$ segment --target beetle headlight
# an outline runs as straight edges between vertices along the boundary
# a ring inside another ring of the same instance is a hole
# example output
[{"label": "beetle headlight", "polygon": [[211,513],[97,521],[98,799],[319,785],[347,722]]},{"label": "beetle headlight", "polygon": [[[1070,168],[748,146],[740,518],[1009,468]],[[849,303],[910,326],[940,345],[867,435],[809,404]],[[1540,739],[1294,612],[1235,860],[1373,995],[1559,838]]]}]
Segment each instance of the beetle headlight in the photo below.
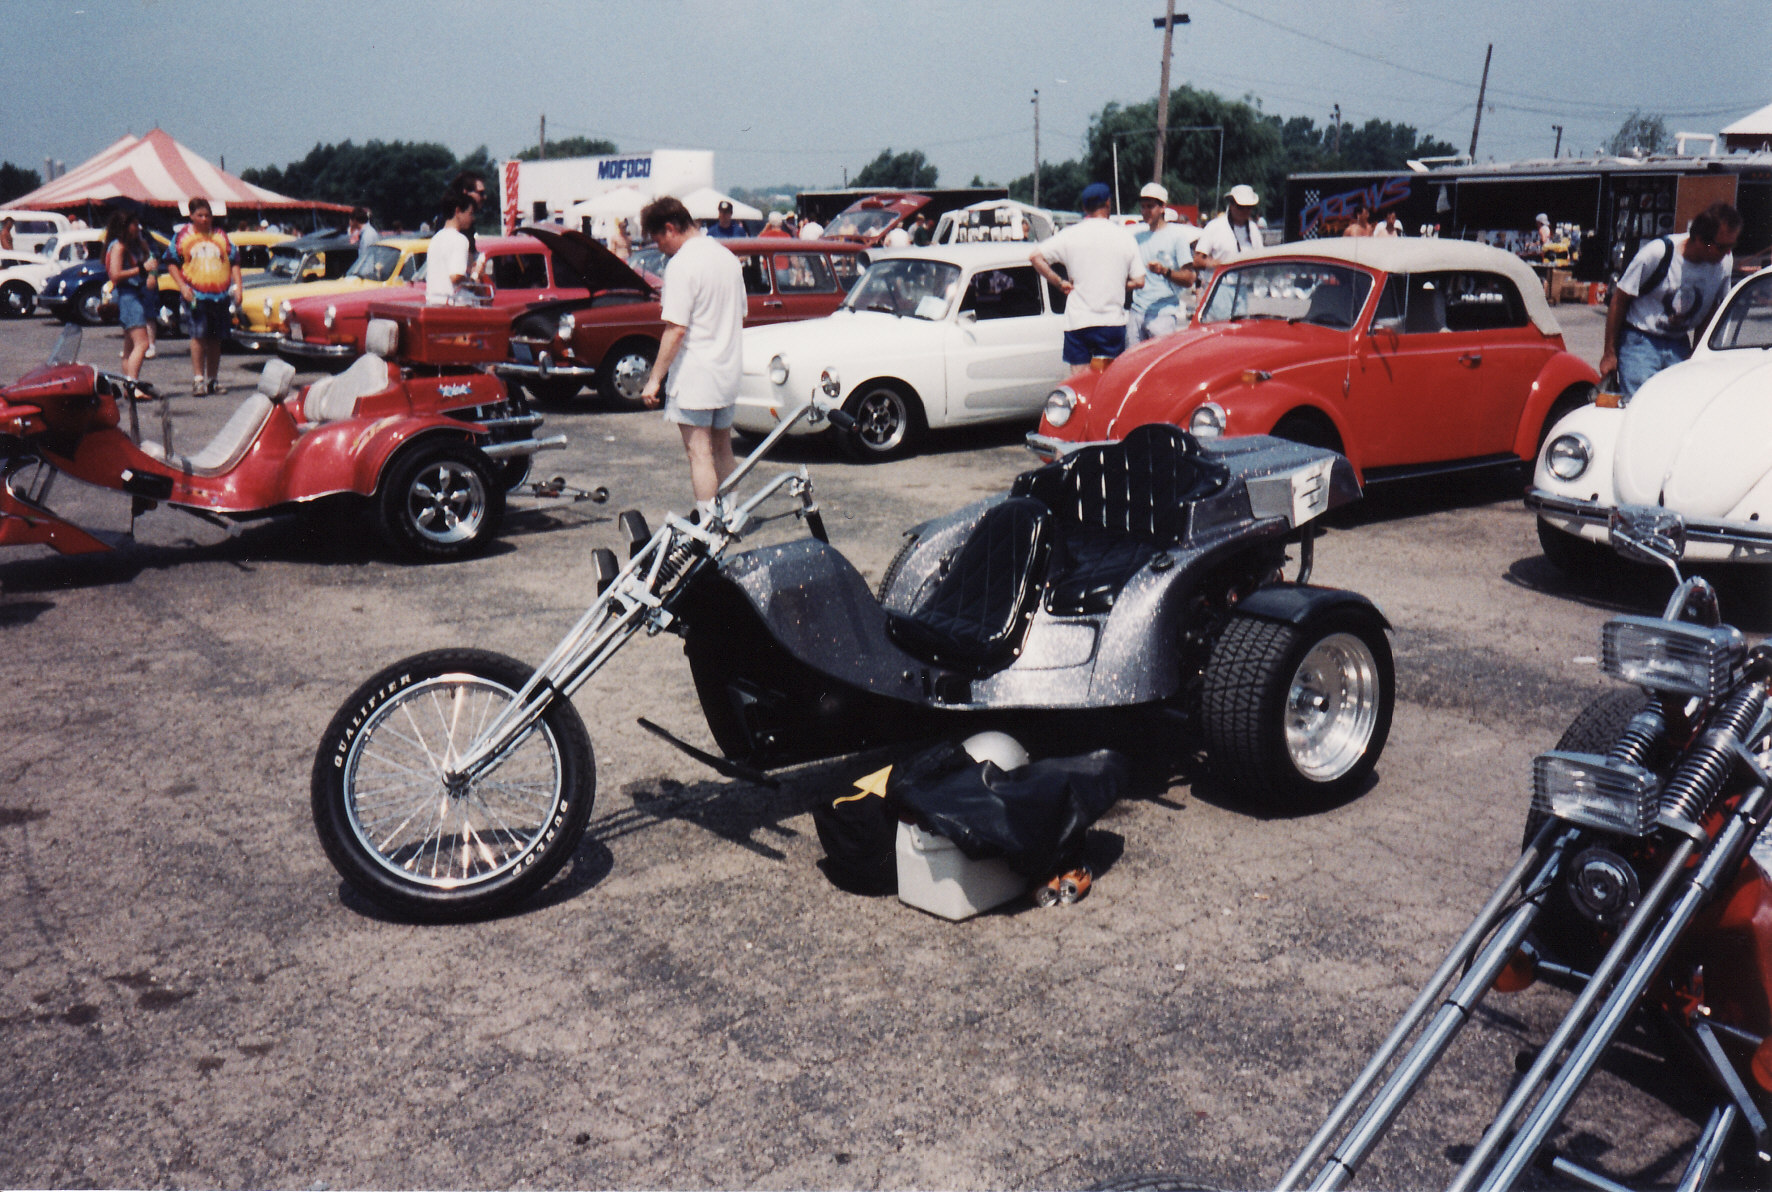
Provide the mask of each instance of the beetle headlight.
[{"label": "beetle headlight", "polygon": [[1572,481],[1583,475],[1591,463],[1592,455],[1591,442],[1584,436],[1577,433],[1566,433],[1555,437],[1546,447],[1544,459],[1547,468],[1551,474],[1561,480]]},{"label": "beetle headlight", "polygon": [[291,301],[286,299],[280,304],[279,311],[280,320],[286,323],[291,315],[292,309],[292,305]]},{"label": "beetle headlight", "polygon": [[1635,837],[1646,836],[1658,820],[1660,784],[1653,773],[1639,766],[1611,764],[1599,755],[1554,751],[1539,756],[1534,763],[1533,810],[1572,823]]},{"label": "beetle headlight", "polygon": [[774,355],[769,364],[768,374],[771,383],[778,387],[786,384],[789,376],[788,366],[780,355]]},{"label": "beetle headlight", "polygon": [[1068,386],[1061,385],[1048,395],[1043,410],[1043,417],[1047,423],[1055,428],[1065,426],[1080,400],[1075,392]]},{"label": "beetle headlight", "polygon": [[820,389],[827,398],[835,400],[841,394],[841,386],[838,372],[831,368],[826,368],[821,373],[819,384]]},{"label": "beetle headlight", "polygon": [[576,326],[575,315],[570,311],[562,314],[559,318],[556,329],[556,338],[569,339],[572,335]]},{"label": "beetle headlight", "polygon": [[1206,402],[1195,409],[1189,419],[1189,430],[1196,438],[1213,438],[1222,434],[1225,428],[1227,419],[1225,410],[1215,402]]},{"label": "beetle headlight", "polygon": [[1601,669],[1607,674],[1656,692],[1716,699],[1731,689],[1733,671],[1745,655],[1745,638],[1732,626],[1711,627],[1644,616],[1621,616],[1610,621],[1603,627]]},{"label": "beetle headlight", "polygon": [[336,307],[332,304],[328,304],[324,311],[323,322],[324,328],[330,331],[334,328],[337,315]]}]

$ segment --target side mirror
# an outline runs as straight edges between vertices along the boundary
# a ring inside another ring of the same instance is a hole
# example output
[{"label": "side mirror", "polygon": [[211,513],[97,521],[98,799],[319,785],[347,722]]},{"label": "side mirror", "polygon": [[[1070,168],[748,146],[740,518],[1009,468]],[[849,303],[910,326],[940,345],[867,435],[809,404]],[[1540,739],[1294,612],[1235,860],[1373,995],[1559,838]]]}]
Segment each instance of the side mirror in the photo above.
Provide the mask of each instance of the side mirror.
[{"label": "side mirror", "polygon": [[973,310],[960,311],[957,317],[957,322],[962,325],[970,325],[975,324],[978,320],[977,312]]}]

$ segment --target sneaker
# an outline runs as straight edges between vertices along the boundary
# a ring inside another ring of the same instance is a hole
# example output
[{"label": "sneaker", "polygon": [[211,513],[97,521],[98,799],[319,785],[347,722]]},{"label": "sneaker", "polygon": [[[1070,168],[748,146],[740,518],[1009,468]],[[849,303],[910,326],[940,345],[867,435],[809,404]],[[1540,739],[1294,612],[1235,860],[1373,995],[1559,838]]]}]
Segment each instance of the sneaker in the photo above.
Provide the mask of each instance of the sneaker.
[{"label": "sneaker", "polygon": [[208,394],[215,395],[226,394],[228,391],[226,386],[218,382],[217,378],[210,378],[208,382]]},{"label": "sneaker", "polygon": [[155,342],[150,342],[145,353],[145,359],[154,359],[157,354],[157,348]]},{"label": "sneaker", "polygon": [[193,379],[191,393],[192,397],[204,397],[208,390],[208,386],[206,380],[200,376]]}]

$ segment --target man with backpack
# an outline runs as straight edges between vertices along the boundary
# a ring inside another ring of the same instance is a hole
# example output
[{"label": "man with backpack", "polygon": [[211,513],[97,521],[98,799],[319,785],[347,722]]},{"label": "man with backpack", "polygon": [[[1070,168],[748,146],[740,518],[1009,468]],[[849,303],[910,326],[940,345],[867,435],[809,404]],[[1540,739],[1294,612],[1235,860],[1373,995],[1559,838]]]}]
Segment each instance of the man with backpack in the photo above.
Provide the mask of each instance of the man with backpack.
[{"label": "man with backpack", "polygon": [[1741,215],[1727,203],[1715,203],[1691,219],[1688,233],[1651,240],[1642,246],[1612,290],[1599,369],[1602,376],[1616,370],[1621,396],[1631,397],[1650,376],[1691,356],[1693,335],[1703,329],[1727,290],[1734,248],[1742,225]]}]

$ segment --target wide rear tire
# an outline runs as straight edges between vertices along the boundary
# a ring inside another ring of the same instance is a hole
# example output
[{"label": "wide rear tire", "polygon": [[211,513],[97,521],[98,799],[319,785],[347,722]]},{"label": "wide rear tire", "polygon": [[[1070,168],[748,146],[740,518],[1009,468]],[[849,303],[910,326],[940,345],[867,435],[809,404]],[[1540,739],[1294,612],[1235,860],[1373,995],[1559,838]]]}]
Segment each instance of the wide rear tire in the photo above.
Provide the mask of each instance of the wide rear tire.
[{"label": "wide rear tire", "polygon": [[11,281],[0,287],[0,317],[16,318],[28,316],[34,308],[36,295],[34,290],[26,283],[19,281]]},{"label": "wide rear tire", "polygon": [[531,668],[507,656],[458,648],[417,654],[372,676],[340,707],[322,738],[311,775],[311,800],[316,829],[329,860],[352,888],[390,912],[425,921],[459,920],[503,911],[532,895],[557,873],[576,850],[589,819],[595,794],[594,758],[589,734],[569,700],[555,698],[532,731],[478,780],[453,790],[441,779],[439,760],[461,755],[530,677]]},{"label": "wide rear tire", "polygon": [[1395,702],[1394,662],[1382,621],[1368,609],[1343,607],[1294,625],[1236,613],[1214,644],[1202,679],[1201,720],[1212,774],[1239,795],[1281,811],[1309,810],[1337,803],[1357,792],[1375,767],[1387,739]]}]

